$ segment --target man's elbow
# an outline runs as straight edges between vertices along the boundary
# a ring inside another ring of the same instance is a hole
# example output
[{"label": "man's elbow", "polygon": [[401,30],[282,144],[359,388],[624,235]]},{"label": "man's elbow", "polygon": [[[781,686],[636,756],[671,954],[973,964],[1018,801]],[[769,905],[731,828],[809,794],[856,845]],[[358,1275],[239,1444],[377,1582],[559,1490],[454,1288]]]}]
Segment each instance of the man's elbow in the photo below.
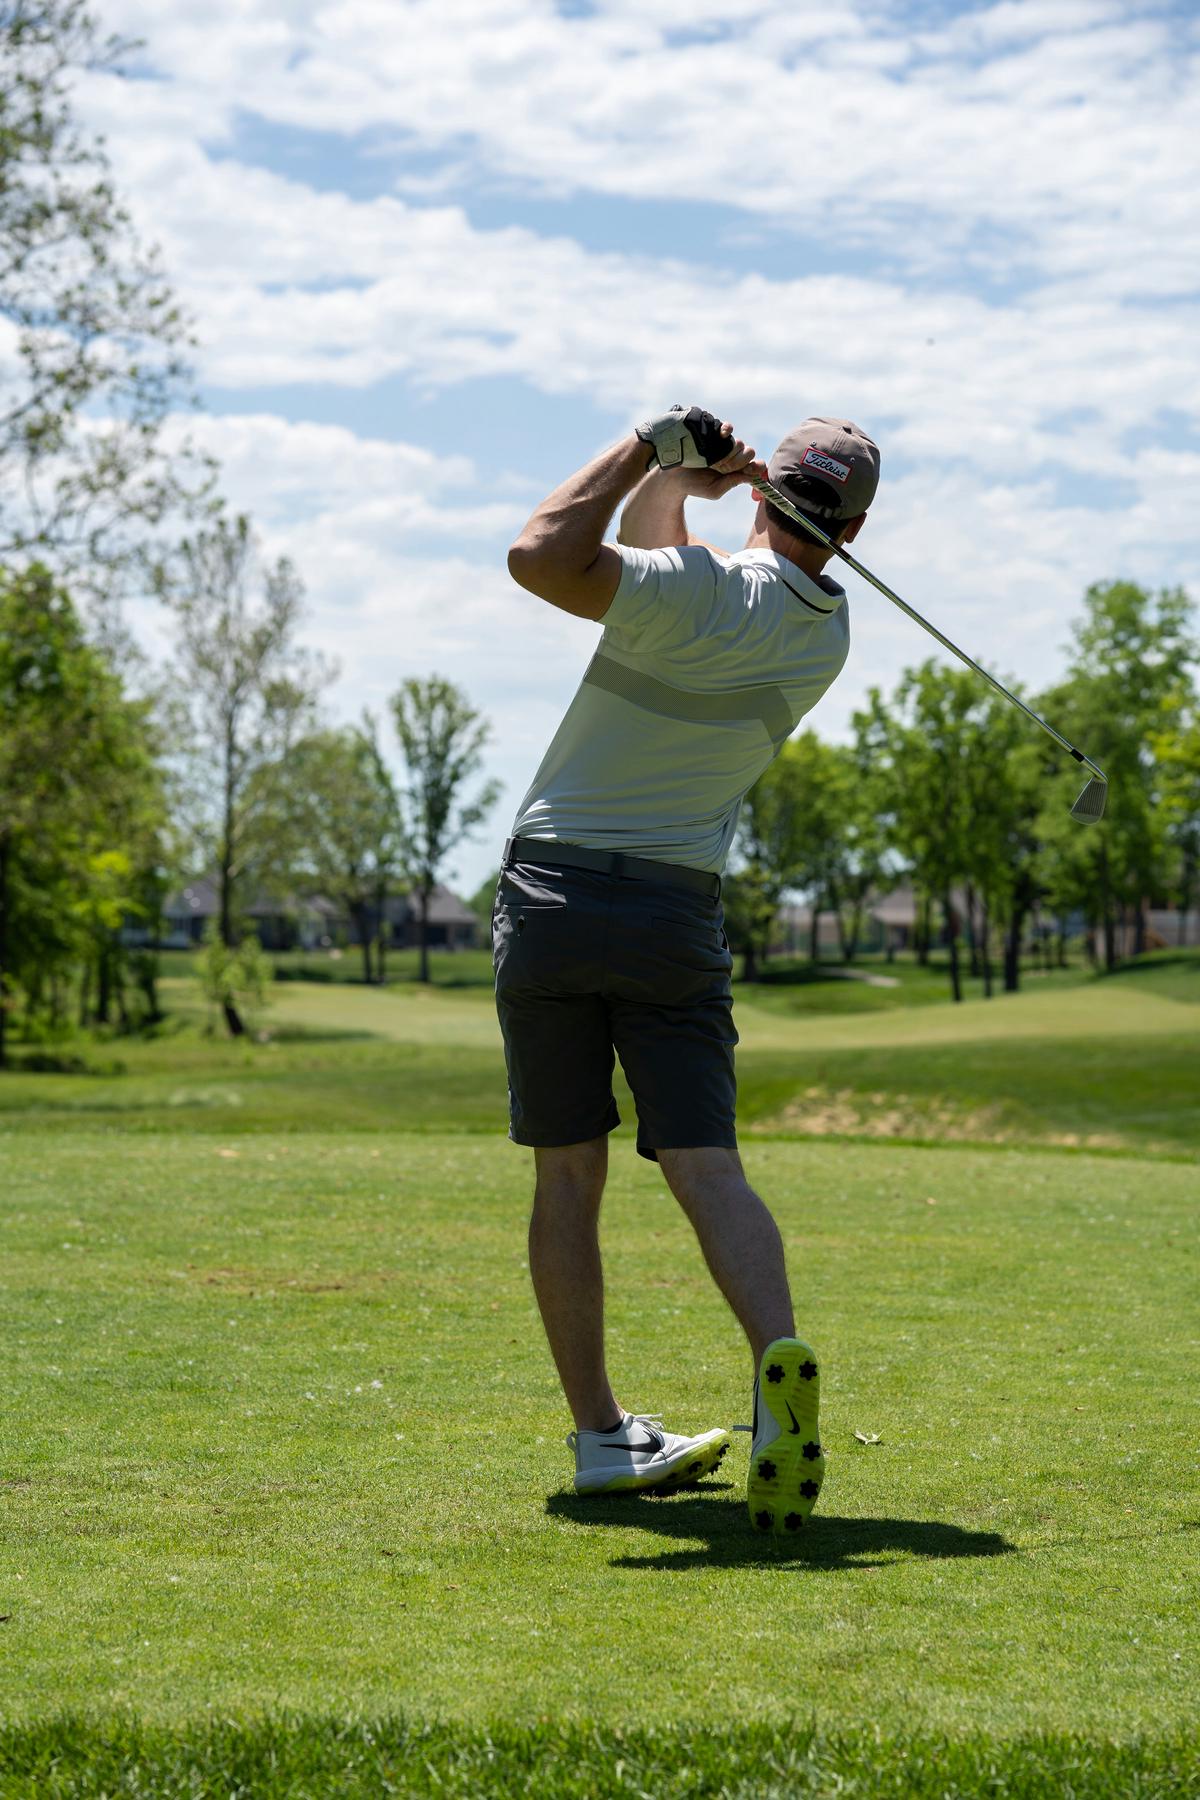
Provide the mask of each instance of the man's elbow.
[{"label": "man's elbow", "polygon": [[514,581],[531,592],[540,593],[545,576],[545,561],[535,545],[522,535],[515,540],[508,551],[507,562],[508,572]]}]

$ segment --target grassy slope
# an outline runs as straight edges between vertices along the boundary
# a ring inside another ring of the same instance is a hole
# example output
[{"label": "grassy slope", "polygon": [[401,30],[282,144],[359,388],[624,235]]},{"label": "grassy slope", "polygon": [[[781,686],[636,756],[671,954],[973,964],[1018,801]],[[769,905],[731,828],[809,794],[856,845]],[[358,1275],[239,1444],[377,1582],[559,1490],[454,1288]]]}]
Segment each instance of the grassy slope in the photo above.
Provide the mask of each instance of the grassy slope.
[{"label": "grassy slope", "polygon": [[[981,1002],[799,1017],[742,989],[734,1009],[742,1040],[738,1055],[740,1120],[747,1133],[1072,1144],[1192,1156],[1200,1146],[1200,1114],[1193,1071],[1200,1037],[1200,1014],[1186,997],[1200,986],[1193,963],[1065,989],[1030,984],[1028,992]],[[154,1043],[123,1042],[90,1051],[88,1074],[9,1074],[0,1080],[0,1127],[37,1130],[73,1125],[227,1135],[262,1129],[495,1131],[505,1120],[504,1072],[495,1017],[488,990],[278,985],[269,1018],[270,1042],[237,1044],[202,1039],[187,1021],[192,988],[182,980],[167,990],[181,1029]],[[618,1099],[629,1133],[633,1104],[618,1073]]]}]

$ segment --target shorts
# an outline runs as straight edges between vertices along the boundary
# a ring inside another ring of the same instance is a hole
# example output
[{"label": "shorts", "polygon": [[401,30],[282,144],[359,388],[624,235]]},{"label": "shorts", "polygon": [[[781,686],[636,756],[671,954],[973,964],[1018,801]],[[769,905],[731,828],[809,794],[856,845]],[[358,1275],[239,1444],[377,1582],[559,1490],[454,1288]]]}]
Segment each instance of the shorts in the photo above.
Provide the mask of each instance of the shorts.
[{"label": "shorts", "polygon": [[731,964],[720,900],[679,886],[578,867],[523,860],[506,864],[498,882],[492,924],[497,1009],[506,1050],[511,1141],[540,1148],[593,1140],[621,1123],[612,1090],[613,1063],[618,1056],[637,1108],[637,1153],[653,1161],[661,1148],[736,1146],[734,1049],[739,1037],[732,1021]]}]

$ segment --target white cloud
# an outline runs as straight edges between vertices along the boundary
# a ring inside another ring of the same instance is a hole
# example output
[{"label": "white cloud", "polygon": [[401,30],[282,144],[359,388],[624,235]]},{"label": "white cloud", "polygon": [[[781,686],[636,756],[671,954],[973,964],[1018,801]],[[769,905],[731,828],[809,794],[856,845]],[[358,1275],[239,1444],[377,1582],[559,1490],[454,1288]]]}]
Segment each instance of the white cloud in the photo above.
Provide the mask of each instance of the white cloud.
[{"label": "white cloud", "polygon": [[[1200,20],[1102,0],[1011,0],[959,16],[939,31],[915,31],[900,9],[646,6],[613,0],[584,17],[566,18],[545,0],[529,0],[519,9],[497,0],[343,0],[337,6],[254,0],[175,5],[165,14],[146,0],[112,0],[112,22],[146,33],[151,63],[172,75],[177,115],[196,135],[221,136],[239,107],[280,124],[345,134],[379,130],[467,169],[478,183],[516,181],[540,191],[719,201],[841,239],[849,233],[904,265],[936,264],[953,280],[965,261],[988,265],[997,231],[1041,278],[1095,279],[1111,292],[1184,292],[1195,287],[1196,220],[1177,201],[1200,187]],[[127,103],[106,103],[118,130]],[[719,22],[725,28],[707,39],[696,30]]]}]

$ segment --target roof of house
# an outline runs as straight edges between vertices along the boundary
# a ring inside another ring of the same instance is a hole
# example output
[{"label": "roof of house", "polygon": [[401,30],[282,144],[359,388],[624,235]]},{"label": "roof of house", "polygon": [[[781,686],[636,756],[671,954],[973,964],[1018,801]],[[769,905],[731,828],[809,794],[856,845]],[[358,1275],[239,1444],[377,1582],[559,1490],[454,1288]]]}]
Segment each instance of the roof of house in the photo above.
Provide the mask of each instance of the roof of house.
[{"label": "roof of house", "polygon": [[[328,920],[344,917],[345,906],[325,895],[257,896],[238,910],[250,917],[271,917],[290,912],[315,913]],[[205,875],[197,878],[167,898],[163,910],[167,918],[215,918],[220,911],[219,886],[215,876]],[[438,884],[431,891],[428,916],[430,925],[475,925],[476,914],[446,886]],[[388,897],[385,908],[386,916],[395,923],[403,923],[416,909],[415,899],[408,894],[396,894]]]}]

